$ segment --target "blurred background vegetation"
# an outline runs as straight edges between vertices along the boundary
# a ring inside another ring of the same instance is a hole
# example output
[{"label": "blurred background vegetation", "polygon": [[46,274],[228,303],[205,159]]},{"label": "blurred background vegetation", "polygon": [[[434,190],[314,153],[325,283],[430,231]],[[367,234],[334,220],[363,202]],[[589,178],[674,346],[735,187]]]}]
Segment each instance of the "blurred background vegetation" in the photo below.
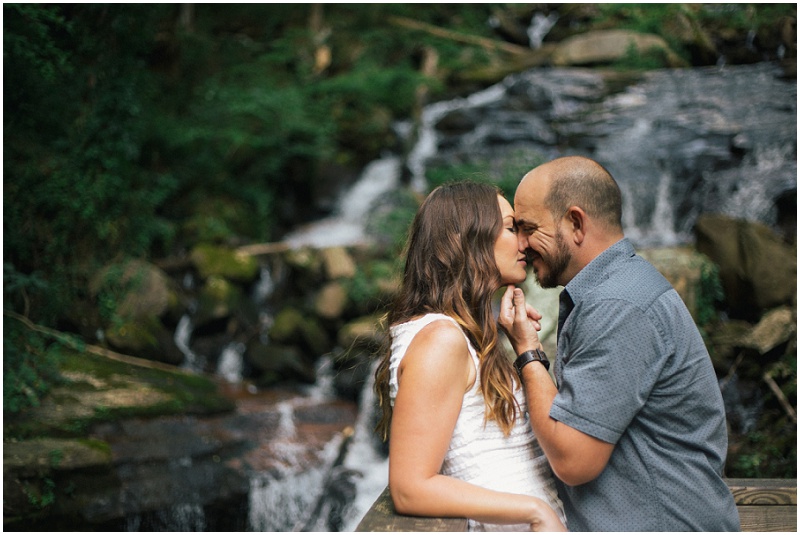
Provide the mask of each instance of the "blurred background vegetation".
[{"label": "blurred background vegetation", "polygon": [[[56,338],[25,326],[24,321],[65,332],[76,332],[76,316],[94,297],[89,294],[89,278],[111,262],[130,258],[157,259],[179,254],[198,242],[234,245],[275,240],[296,225],[325,215],[322,199],[337,193],[326,177],[331,168],[357,171],[387,148],[403,151],[391,124],[418,115],[422,92],[426,102],[463,94],[490,83],[473,75],[504,60],[502,49],[445,37],[420,28],[437,27],[478,39],[522,45],[503,19],[529,20],[533,10],[559,9],[561,17],[547,37],[556,41],[588,29],[625,28],[661,35],[688,65],[709,65],[718,59],[700,46],[676,39],[672,24],[680,17],[714,38],[717,51],[749,32],[772,28],[781,17],[796,16],[796,4],[116,4],[8,4],[4,4],[4,412],[15,412],[36,402],[57,378],[60,347],[82,343],[77,339]],[[617,68],[638,69],[665,66],[661,58],[630,57]],[[432,169],[429,178],[433,186],[456,173],[469,176],[471,169]],[[422,66],[430,49],[439,56],[436,77],[427,76]],[[729,57],[731,62],[763,61],[763,55]],[[510,161],[508,176],[521,174]],[[404,229],[404,221],[387,223]]]}]

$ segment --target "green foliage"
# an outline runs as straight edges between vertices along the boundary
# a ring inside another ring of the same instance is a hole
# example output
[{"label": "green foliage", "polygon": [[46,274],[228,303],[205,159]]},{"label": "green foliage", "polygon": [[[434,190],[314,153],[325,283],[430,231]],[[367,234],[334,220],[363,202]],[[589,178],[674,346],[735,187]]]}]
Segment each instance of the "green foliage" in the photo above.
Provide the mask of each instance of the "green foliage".
[{"label": "green foliage", "polygon": [[59,380],[59,365],[63,357],[61,344],[50,343],[40,334],[32,331],[14,319],[8,319],[4,322],[3,365],[3,414],[16,414],[26,408],[39,405],[39,399],[50,391],[51,385]]},{"label": "green foliage", "polygon": [[643,71],[663,68],[668,66],[669,62],[665,50],[654,47],[644,51],[638,49],[635,45],[631,44],[626,50],[625,55],[621,58],[613,63],[612,67],[622,71]]},{"label": "green foliage", "polygon": [[348,299],[363,309],[363,313],[371,313],[385,305],[387,300],[387,284],[400,273],[402,267],[398,261],[373,260],[364,265],[359,265],[354,277],[348,281]]},{"label": "green foliage", "polygon": [[643,33],[649,33],[660,35],[664,30],[664,21],[674,19],[678,13],[685,12],[684,6],[680,4],[641,3],[636,4],[597,4],[601,15],[600,20],[601,25],[605,20],[606,25],[627,29]]},{"label": "green foliage", "polygon": [[734,452],[728,462],[729,468],[726,472],[727,477],[752,478],[796,478],[797,459],[796,452],[796,426],[790,424],[782,426],[782,432],[778,435],[778,428],[773,426],[769,428],[776,431],[767,434],[760,431],[751,432],[743,440],[739,451]]},{"label": "green foliage", "polygon": [[708,325],[717,318],[717,307],[724,299],[724,291],[719,273],[719,267],[711,261],[701,263],[696,300],[696,305],[697,323],[701,328]]},{"label": "green foliage", "polygon": [[[796,17],[796,3],[776,4],[735,4],[728,3],[710,4],[654,3],[624,4],[597,4],[599,16],[593,23],[599,27],[620,28],[657,35],[663,38],[678,55],[685,58],[690,57],[686,47],[687,43],[681,41],[675,34],[675,27],[701,28],[704,32],[711,28],[725,27],[724,35],[743,36],[752,31],[758,32],[763,29],[768,33],[774,32],[780,19],[786,17]],[[668,64],[658,51],[648,51],[640,52],[632,51],[615,66],[622,69],[642,70],[661,68]]]},{"label": "green foliage", "polygon": [[51,505],[55,502],[55,482],[49,477],[41,478],[39,486],[31,482],[27,482],[23,483],[23,491],[27,497],[31,505],[39,509],[43,509]]},{"label": "green foliage", "polygon": [[[152,80],[141,59],[147,32],[130,32],[132,27],[147,26],[148,11],[132,9],[107,20],[107,7],[18,6],[6,5],[3,12],[16,22],[12,25],[5,19],[4,43],[12,43],[5,55],[5,87],[12,89],[5,98],[4,130],[6,142],[4,164],[4,257],[19,273],[35,273],[46,282],[49,292],[30,292],[28,296],[32,312],[39,318],[54,318],[81,295],[86,273],[123,249],[136,256],[146,254],[152,241],[168,236],[168,226],[156,216],[156,208],[171,189],[170,177],[140,167],[141,148],[146,131],[141,112],[154,94]],[[42,44],[26,48],[27,38],[34,33]]]},{"label": "green foliage", "polygon": [[783,17],[796,17],[797,3],[725,3],[723,4],[705,4],[703,9],[699,11],[698,17],[704,25],[720,25],[734,30],[746,32],[752,30],[757,30],[763,27],[774,27],[775,23]]}]

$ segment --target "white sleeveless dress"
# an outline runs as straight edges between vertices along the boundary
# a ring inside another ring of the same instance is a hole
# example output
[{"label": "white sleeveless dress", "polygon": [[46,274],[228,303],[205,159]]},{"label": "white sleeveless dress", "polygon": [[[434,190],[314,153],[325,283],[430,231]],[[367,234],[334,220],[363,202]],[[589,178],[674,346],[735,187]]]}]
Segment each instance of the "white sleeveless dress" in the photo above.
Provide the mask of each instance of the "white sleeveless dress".
[{"label": "white sleeveless dress", "polygon": [[[495,421],[487,421],[484,427],[484,400],[480,390],[480,369],[477,353],[465,334],[470,354],[477,372],[475,383],[464,396],[460,413],[440,473],[463,480],[488,489],[538,497],[551,505],[563,522],[566,522],[562,503],[558,497],[551,469],[533,433],[526,409],[526,404],[523,390],[515,386],[515,395],[522,410],[509,436],[505,436]],[[393,405],[398,391],[398,367],[412,340],[420,330],[433,321],[446,319],[458,326],[454,319],[446,315],[432,313],[411,321],[391,327],[392,341],[390,367],[390,398]],[[487,524],[469,520],[470,531],[529,531],[529,524]]]}]

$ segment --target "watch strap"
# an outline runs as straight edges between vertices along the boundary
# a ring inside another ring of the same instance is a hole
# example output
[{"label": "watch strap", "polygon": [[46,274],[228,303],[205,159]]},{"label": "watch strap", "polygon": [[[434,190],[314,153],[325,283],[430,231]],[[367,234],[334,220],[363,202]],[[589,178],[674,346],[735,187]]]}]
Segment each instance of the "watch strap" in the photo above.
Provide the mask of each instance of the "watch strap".
[{"label": "watch strap", "polygon": [[544,351],[537,349],[526,351],[519,355],[515,361],[514,366],[521,380],[522,374],[522,368],[529,363],[534,361],[538,361],[544,366],[546,370],[549,370],[550,363]]}]

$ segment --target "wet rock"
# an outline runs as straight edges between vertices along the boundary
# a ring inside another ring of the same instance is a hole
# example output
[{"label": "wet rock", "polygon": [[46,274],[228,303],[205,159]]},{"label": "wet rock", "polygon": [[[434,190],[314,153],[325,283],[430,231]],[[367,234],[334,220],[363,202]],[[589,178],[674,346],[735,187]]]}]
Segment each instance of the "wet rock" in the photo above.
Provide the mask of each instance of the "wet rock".
[{"label": "wet rock", "polygon": [[275,344],[264,345],[257,341],[248,344],[244,357],[251,366],[259,373],[258,382],[265,385],[271,385],[284,380],[293,381],[300,381],[306,383],[313,383],[316,379],[315,369],[309,359],[295,346]]},{"label": "wet rock", "polygon": [[754,349],[761,355],[765,355],[774,349],[783,345],[796,338],[796,311],[789,307],[781,307],[765,313],[756,326],[742,337],[739,342],[740,346]]},{"label": "wet rock", "polygon": [[317,250],[311,247],[300,247],[302,248],[292,249],[282,255],[289,272],[289,278],[288,282],[292,288],[301,289],[317,288],[324,279],[325,275],[324,268],[322,260]]},{"label": "wet rock", "polygon": [[348,302],[347,290],[341,282],[335,281],[329,283],[322,287],[314,302],[314,310],[316,314],[322,318],[330,320],[336,319],[341,317],[347,306]]},{"label": "wet rock", "polygon": [[352,278],[356,272],[356,266],[351,256],[344,247],[334,247],[322,249],[319,252],[327,278],[331,280],[342,278]]},{"label": "wet rock", "polygon": [[727,375],[738,356],[743,340],[754,326],[752,324],[742,320],[718,321],[709,331],[709,340],[707,344],[712,362],[718,375],[723,377]]},{"label": "wet rock", "polygon": [[698,218],[695,228],[698,250],[706,255],[719,266],[719,273],[725,293],[725,302],[730,307],[732,316],[753,321],[758,319],[766,309],[796,302],[796,250],[788,246],[770,229],[763,224],[716,215],[707,214]]}]

